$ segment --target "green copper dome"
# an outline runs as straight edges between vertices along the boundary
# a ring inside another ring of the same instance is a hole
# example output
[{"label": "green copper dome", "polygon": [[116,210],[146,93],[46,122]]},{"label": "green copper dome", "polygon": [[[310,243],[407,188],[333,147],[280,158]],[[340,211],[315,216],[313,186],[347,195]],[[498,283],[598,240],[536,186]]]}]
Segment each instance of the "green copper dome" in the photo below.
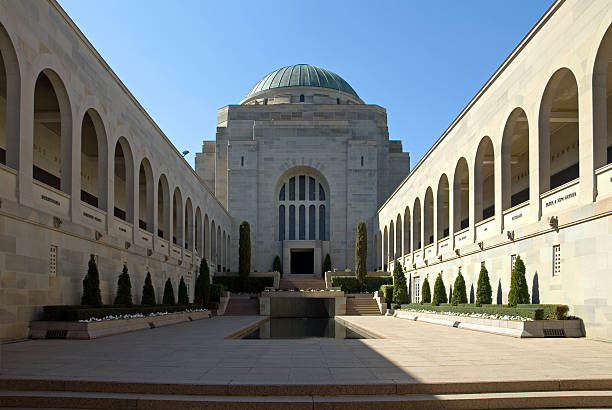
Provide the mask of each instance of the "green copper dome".
[{"label": "green copper dome", "polygon": [[354,90],[346,81],[336,74],[326,69],[306,64],[295,65],[284,67],[270,73],[260,80],[248,93],[247,98],[255,94],[272,89],[284,87],[306,86],[311,87],[319,87],[337,90],[347,93],[359,98],[357,94]]}]

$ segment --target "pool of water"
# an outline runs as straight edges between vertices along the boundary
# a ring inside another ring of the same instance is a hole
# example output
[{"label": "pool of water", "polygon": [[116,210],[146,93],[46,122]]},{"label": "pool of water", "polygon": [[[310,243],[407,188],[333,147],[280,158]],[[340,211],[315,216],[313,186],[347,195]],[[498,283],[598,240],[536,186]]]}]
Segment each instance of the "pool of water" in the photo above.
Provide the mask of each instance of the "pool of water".
[{"label": "pool of water", "polygon": [[270,318],[250,333],[246,334],[242,339],[365,339],[370,338],[368,335],[346,327],[333,318]]}]

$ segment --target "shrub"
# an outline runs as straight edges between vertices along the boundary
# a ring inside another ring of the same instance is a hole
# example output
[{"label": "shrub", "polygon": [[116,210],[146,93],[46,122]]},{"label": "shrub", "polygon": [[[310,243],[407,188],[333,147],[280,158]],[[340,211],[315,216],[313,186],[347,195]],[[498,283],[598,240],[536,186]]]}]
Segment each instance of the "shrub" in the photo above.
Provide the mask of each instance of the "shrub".
[{"label": "shrub", "polygon": [[181,305],[185,305],[189,304],[189,298],[187,288],[183,277],[182,275],[179,283],[178,294],[178,304]]},{"label": "shrub", "polygon": [[441,306],[436,306],[432,304],[402,304],[401,309],[407,310],[411,309],[418,310],[422,309],[437,312],[448,312],[473,314],[471,313],[505,316],[518,316],[535,320],[540,320],[544,319],[544,310],[538,305],[532,305],[537,307],[524,308],[520,307],[516,308],[512,307],[496,305],[487,305],[478,307],[471,305],[454,306],[446,304]]},{"label": "shrub", "polygon": [[487,270],[484,262],[482,262],[479,276],[478,281],[476,296],[476,305],[480,306],[484,304],[492,304],[492,290]]},{"label": "shrub", "polygon": [[273,263],[273,267],[272,270],[280,273],[282,277],[282,267],[280,257],[277,255],[274,259]]},{"label": "shrub", "polygon": [[520,256],[517,256],[511,276],[511,283],[508,298],[508,304],[511,306],[516,306],[519,304],[530,304],[530,298],[528,290],[528,287],[525,276],[525,266]]},{"label": "shrub", "polygon": [[323,263],[322,269],[324,273],[330,271],[332,271],[332,267],[330,255],[328,254],[327,253]]},{"label": "shrub", "polygon": [[460,304],[466,304],[468,303],[466,287],[465,281],[460,270],[455,281],[454,286],[451,302],[452,305],[456,306]]},{"label": "shrub", "polygon": [[359,282],[361,289],[365,289],[365,278],[367,274],[367,231],[366,222],[360,221],[357,227],[356,239],[355,252],[355,275]]},{"label": "shrub", "polygon": [[175,304],[175,300],[172,283],[170,279],[171,278],[168,278],[165,284],[163,298],[162,303],[165,305],[173,305]]},{"label": "shrub", "polygon": [[114,306],[98,307],[75,305],[65,305],[61,306],[44,306],[43,310],[44,314],[44,320],[51,321],[73,321],[86,320],[92,318],[102,318],[108,316],[116,316],[128,314],[148,314],[162,312],[172,313],[184,311],[190,307],[184,306],[140,306],[124,307]]},{"label": "shrub", "polygon": [[431,292],[428,277],[425,277],[422,287],[421,296],[421,303],[423,304],[427,303],[431,303]]},{"label": "shrub", "polygon": [[237,276],[214,276],[213,278],[213,284],[221,284],[228,290],[233,293],[243,292],[250,293],[260,293],[267,287],[273,287],[274,283],[274,277],[247,277],[246,282],[243,283],[241,278]]},{"label": "shrub", "polygon": [[132,304],[131,283],[126,264],[125,266],[124,264],[122,272],[119,276],[118,281],[118,285],[117,294],[113,304],[117,305],[124,305],[131,306]]},{"label": "shrub", "polygon": [[194,299],[194,303],[200,305],[207,306],[209,302],[210,294],[210,277],[208,263],[206,258],[202,258],[200,266],[199,274],[196,280],[195,289]]},{"label": "shrub", "polygon": [[400,304],[409,302],[408,297],[406,279],[403,269],[400,263],[395,263],[393,277],[394,281],[393,296],[393,302]]},{"label": "shrub", "polygon": [[393,285],[393,278],[390,276],[365,276],[365,292],[374,292],[380,289],[382,285]]},{"label": "shrub", "polygon": [[392,303],[393,299],[394,285],[384,285],[380,286],[380,291],[385,300],[388,305]]},{"label": "shrub", "polygon": [[141,305],[155,305],[156,303],[155,293],[151,278],[150,272],[147,272],[143,288],[142,294]]},{"label": "shrub", "polygon": [[221,294],[226,290],[225,286],[221,284],[215,284],[213,283],[210,287],[210,299],[209,303],[219,303]]},{"label": "shrub", "polygon": [[441,273],[439,273],[436,279],[434,286],[434,290],[432,304],[436,306],[447,303],[448,299],[445,287]]},{"label": "shrub", "polygon": [[516,308],[539,308],[543,309],[543,315],[545,320],[566,320],[569,309],[568,305],[546,304],[518,304]]},{"label": "shrub", "polygon": [[239,274],[244,284],[251,270],[251,254],[250,231],[250,224],[246,221],[242,221],[240,225],[239,232]]},{"label": "shrub", "polygon": [[100,289],[99,284],[99,275],[96,262],[93,254],[92,254],[89,261],[88,266],[88,271],[83,281],[83,292],[81,300],[81,305],[102,306],[102,302]]}]

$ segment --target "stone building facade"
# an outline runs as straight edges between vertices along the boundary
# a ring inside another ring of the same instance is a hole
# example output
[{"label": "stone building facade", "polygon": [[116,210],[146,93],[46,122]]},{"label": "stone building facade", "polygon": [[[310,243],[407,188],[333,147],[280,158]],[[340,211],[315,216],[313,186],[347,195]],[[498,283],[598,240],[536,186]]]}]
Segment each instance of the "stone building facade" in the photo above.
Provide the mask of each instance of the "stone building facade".
[{"label": "stone building facade", "polygon": [[[284,273],[321,276],[323,259],[329,252],[333,266],[341,270],[354,268],[354,247],[357,222],[367,221],[373,233],[372,215],[408,173],[410,166],[409,154],[402,152],[401,141],[390,141],[385,108],[365,104],[347,82],[327,69],[301,64],[282,68],[269,74],[258,82],[239,105],[230,105],[219,109],[216,141],[204,141],[202,153],[196,155],[196,169],[237,222],[245,220],[251,225],[253,267],[259,271],[270,270],[275,256],[281,257]],[[370,246],[370,269],[375,267],[374,246]],[[231,249],[237,250],[237,239]]]},{"label": "stone building facade", "polygon": [[214,270],[225,270],[229,264],[229,244],[234,223],[230,215],[56,2],[31,0],[15,1],[1,0],[0,5],[0,339],[27,338],[30,321],[39,317],[44,304],[78,304],[90,254],[95,255],[100,273],[103,302],[112,303],[121,266],[125,263],[131,275],[134,300],[139,302],[146,271],[150,272],[160,303],[165,280],[171,278],[176,291],[181,275],[185,278],[193,296],[193,285],[201,257],[206,256]]},{"label": "stone building facade", "polygon": [[440,272],[448,290],[460,270],[465,277],[469,293],[476,290],[481,263],[485,263],[491,279],[494,303],[507,303],[511,270],[518,254],[525,263],[532,302],[569,304],[571,314],[584,319],[588,337],[612,340],[612,155],[612,8],[607,1],[556,1],[378,211],[377,257],[379,268],[392,269],[394,263],[402,263],[411,281],[412,301],[419,301],[421,287],[425,276],[432,282]]}]

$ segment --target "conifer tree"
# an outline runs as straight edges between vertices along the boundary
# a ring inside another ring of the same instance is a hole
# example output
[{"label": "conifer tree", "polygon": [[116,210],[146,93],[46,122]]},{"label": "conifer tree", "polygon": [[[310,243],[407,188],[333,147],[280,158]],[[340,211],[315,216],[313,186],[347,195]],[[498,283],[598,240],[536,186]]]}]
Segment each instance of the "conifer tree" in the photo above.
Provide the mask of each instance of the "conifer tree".
[{"label": "conifer tree", "polygon": [[163,298],[162,303],[165,305],[174,305],[175,303],[175,298],[172,283],[170,279],[171,278],[168,278],[165,284]]},{"label": "conifer tree", "polygon": [[483,304],[492,304],[492,290],[487,270],[484,262],[482,262],[478,282],[476,294],[476,306],[480,306]]},{"label": "conifer tree", "polygon": [[421,303],[431,303],[431,291],[428,279],[428,277],[426,277],[424,281],[422,286],[421,299]]},{"label": "conifer tree", "polygon": [[329,254],[326,254],[326,256],[324,260],[322,268],[323,272],[323,274],[326,274],[324,273],[332,270],[332,268],[331,259]]},{"label": "conifer tree", "polygon": [[116,305],[125,305],[132,306],[131,282],[127,267],[125,264],[123,267],[122,273],[119,275],[117,289],[117,294],[114,303]]},{"label": "conifer tree", "polygon": [[277,256],[275,256],[273,263],[273,271],[279,272],[281,275],[282,277],[282,267],[280,258],[277,254]]},{"label": "conifer tree", "polygon": [[460,270],[454,283],[454,287],[451,302],[452,305],[456,306],[459,304],[463,304],[468,303],[466,287],[465,281]]},{"label": "conifer tree", "polygon": [[530,304],[530,297],[525,275],[525,266],[520,256],[517,256],[512,272],[510,290],[508,297],[508,304],[511,306],[516,306],[519,304]]},{"label": "conifer tree", "polygon": [[400,263],[395,263],[394,271],[393,276],[394,280],[393,293],[393,301],[398,304],[404,304],[409,303],[408,294],[407,289],[406,278],[404,274],[403,269]]},{"label": "conifer tree", "polygon": [[365,287],[365,280],[367,272],[367,231],[366,222],[360,221],[357,227],[356,237],[355,254],[355,274],[359,282],[359,285],[362,291]]},{"label": "conifer tree", "polygon": [[142,297],[141,304],[144,305],[155,305],[156,303],[154,287],[153,287],[150,273],[148,271],[145,279],[142,293]]},{"label": "conifer tree", "polygon": [[94,255],[91,253],[88,265],[88,271],[83,281],[83,291],[81,301],[81,305],[88,305],[97,307],[102,306],[102,302],[99,281],[99,275]]},{"label": "conifer tree", "polygon": [[181,305],[188,305],[189,303],[189,298],[187,289],[183,276],[181,276],[179,284],[178,293],[178,304]]},{"label": "conifer tree", "polygon": [[433,300],[432,301],[433,305],[437,306],[443,303],[447,303],[447,299],[448,301],[446,290],[441,273],[439,273],[436,279],[434,286]]},{"label": "conifer tree", "polygon": [[206,259],[202,257],[199,274],[196,281],[195,290],[195,294],[194,303],[206,307],[208,304],[210,296],[210,277],[208,264]]}]

